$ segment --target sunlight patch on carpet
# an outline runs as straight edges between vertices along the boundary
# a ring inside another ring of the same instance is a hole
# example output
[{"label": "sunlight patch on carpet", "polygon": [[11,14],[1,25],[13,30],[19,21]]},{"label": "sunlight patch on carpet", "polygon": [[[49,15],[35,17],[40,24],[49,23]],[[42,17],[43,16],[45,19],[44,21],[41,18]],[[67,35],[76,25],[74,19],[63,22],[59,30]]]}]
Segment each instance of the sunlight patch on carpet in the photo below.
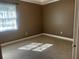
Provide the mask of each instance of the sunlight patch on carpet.
[{"label": "sunlight patch on carpet", "polygon": [[53,46],[53,44],[45,43],[47,44],[39,43],[32,43],[25,45],[17,49],[22,50],[29,50],[27,51],[31,50],[34,51],[41,52],[47,49],[52,46]]}]

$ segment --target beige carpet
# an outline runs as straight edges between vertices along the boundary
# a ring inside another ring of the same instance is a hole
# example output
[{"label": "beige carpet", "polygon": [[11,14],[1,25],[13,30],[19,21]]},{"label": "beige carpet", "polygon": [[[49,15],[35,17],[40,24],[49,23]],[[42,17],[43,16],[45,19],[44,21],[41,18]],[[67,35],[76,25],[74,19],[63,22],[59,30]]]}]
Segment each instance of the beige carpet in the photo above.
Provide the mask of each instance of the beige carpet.
[{"label": "beige carpet", "polygon": [[72,42],[61,40],[62,39],[53,38],[45,36],[41,36],[31,39],[20,42],[6,46],[7,47],[2,47],[3,59],[71,59],[72,55]]}]

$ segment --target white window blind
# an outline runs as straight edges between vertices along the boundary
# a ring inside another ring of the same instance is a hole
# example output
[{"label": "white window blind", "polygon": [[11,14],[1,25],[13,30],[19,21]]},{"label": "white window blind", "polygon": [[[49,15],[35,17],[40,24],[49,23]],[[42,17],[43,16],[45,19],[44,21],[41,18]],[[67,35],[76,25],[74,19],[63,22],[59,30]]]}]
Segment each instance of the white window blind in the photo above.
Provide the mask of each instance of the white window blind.
[{"label": "white window blind", "polygon": [[17,28],[17,22],[16,9],[16,5],[10,4],[0,4],[0,32],[11,30],[16,30]]}]

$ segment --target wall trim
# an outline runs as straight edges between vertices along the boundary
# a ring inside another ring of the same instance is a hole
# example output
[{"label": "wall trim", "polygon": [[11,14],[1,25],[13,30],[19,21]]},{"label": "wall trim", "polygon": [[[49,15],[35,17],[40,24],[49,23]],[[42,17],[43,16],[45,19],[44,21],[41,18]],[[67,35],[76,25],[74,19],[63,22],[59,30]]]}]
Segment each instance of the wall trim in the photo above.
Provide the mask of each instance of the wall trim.
[{"label": "wall trim", "polygon": [[44,5],[52,3],[59,1],[61,0],[52,0],[42,1],[30,0],[19,0],[22,1],[32,3],[42,5]]},{"label": "wall trim", "polygon": [[51,37],[59,38],[63,40],[74,42],[74,39],[73,38],[69,38],[56,35],[44,33],[41,34]]},{"label": "wall trim", "polygon": [[46,5],[52,3],[59,1],[61,0],[47,0],[49,1],[44,1],[39,4],[42,5]]},{"label": "wall trim", "polygon": [[25,40],[34,38],[42,35],[43,34],[38,34],[34,35],[27,37],[20,39],[8,42],[4,43],[1,44],[2,47],[5,46],[15,43]]},{"label": "wall trim", "polygon": [[38,34],[27,37],[20,39],[8,42],[4,43],[1,44],[2,47],[5,46],[15,43],[25,40],[30,39],[43,35],[51,37],[60,38],[60,39],[73,42],[75,40],[72,38],[70,38],[59,36],[51,34],[43,33],[39,33],[41,34]]}]

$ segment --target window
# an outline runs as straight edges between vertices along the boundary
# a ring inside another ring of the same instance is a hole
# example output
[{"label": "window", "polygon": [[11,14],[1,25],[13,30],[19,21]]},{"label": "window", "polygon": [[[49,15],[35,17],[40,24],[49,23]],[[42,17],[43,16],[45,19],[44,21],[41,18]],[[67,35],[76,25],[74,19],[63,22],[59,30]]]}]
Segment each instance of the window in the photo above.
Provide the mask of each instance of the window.
[{"label": "window", "polygon": [[11,30],[17,30],[17,22],[16,9],[16,5],[10,4],[0,4],[0,32]]}]

